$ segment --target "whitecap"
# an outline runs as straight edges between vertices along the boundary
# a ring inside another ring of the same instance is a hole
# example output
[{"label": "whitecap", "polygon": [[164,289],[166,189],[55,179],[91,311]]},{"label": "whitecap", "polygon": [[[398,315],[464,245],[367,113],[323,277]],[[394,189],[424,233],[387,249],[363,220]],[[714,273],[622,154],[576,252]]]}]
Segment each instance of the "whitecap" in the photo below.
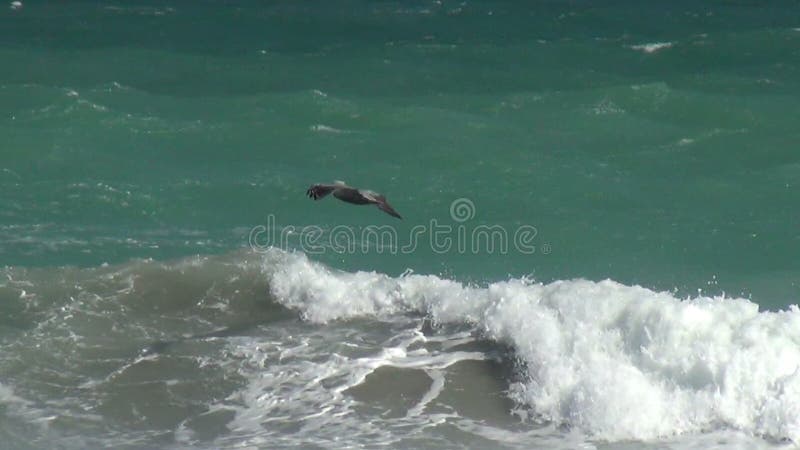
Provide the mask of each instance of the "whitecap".
[{"label": "whitecap", "polygon": [[307,321],[321,323],[363,316],[386,320],[410,312],[422,312],[438,323],[473,323],[486,338],[511,347],[525,368],[522,380],[513,384],[508,394],[529,417],[578,430],[593,438],[614,441],[636,439],[643,440],[718,429],[734,429],[772,439],[800,442],[800,310],[795,306],[780,312],[760,312],[757,304],[742,298],[706,297],[679,299],[672,294],[610,281],[564,280],[543,284],[516,278],[479,287],[431,275],[408,274],[399,278],[373,272],[340,272],[309,260],[303,253],[267,252],[264,269],[273,296],[283,305],[298,310]]},{"label": "whitecap", "polygon": [[657,42],[653,43],[649,43],[633,45],[629,46],[630,49],[641,51],[650,54],[654,53],[663,49],[672,47],[675,44],[672,42]]},{"label": "whitecap", "polygon": [[338,129],[327,125],[321,124],[316,124],[309,127],[311,131],[323,133],[340,134],[345,134],[350,132],[345,130]]}]

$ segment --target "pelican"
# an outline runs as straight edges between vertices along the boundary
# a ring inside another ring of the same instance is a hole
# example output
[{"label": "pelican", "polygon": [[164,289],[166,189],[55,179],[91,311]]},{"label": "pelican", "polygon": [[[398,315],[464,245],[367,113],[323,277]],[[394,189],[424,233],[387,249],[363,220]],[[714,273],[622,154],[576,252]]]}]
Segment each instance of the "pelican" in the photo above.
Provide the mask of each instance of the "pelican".
[{"label": "pelican", "polygon": [[362,190],[348,186],[342,181],[337,180],[332,184],[314,184],[307,190],[306,194],[314,200],[318,200],[332,193],[334,197],[345,202],[358,205],[375,204],[379,209],[396,218],[401,219],[403,218],[389,205],[384,196],[375,192],[368,190]]}]

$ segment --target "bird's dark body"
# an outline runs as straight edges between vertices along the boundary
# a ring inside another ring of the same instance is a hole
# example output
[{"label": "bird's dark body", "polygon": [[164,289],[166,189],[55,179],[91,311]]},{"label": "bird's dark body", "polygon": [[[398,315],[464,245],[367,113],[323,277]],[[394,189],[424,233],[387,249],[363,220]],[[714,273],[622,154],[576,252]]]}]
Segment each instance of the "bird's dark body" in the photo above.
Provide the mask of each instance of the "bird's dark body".
[{"label": "bird's dark body", "polygon": [[359,193],[358,190],[352,189],[338,189],[333,192],[334,197],[351,204],[363,205],[375,203],[371,201]]}]

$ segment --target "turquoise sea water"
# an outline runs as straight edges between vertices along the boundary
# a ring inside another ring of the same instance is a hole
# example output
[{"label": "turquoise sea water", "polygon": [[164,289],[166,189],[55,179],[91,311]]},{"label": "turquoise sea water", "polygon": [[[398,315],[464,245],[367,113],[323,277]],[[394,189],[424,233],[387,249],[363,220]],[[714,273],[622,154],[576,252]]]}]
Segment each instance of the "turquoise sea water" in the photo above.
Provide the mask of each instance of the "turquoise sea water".
[{"label": "turquoise sea water", "polygon": [[[388,364],[416,374],[377,373],[395,387],[397,379],[422,377],[418,403],[403,406],[402,399],[415,397],[399,388],[387,401],[358,379],[347,385],[357,393],[343,397],[365,407],[367,419],[402,407],[437,424],[436,402],[469,410],[453,386],[484,386],[498,402],[490,414],[452,434],[427,423],[410,443],[356,432],[355,446],[376,439],[403,446],[570,445],[577,440],[609,445],[636,440],[682,446],[699,445],[715,433],[742,433],[767,446],[798,439],[797,398],[770,378],[756,400],[735,405],[744,415],[780,399],[775,427],[725,415],[681,420],[697,425],[638,429],[621,412],[609,423],[581,416],[575,389],[555,408],[541,397],[551,378],[522,368],[545,363],[523,349],[545,344],[528,335],[503,334],[471,309],[444,318],[434,285],[407,287],[401,274],[434,275],[443,283],[483,287],[521,278],[546,285],[564,283],[586,302],[627,298],[633,286],[672,293],[669,302],[709,295],[758,306],[757,324],[799,301],[800,189],[800,4],[794,1],[683,2],[655,5],[640,2],[354,1],[324,2],[27,2],[0,11],[0,266],[4,266],[0,289],[4,357],[0,368],[0,391],[8,402],[4,432],[20,447],[44,446],[65,438],[68,446],[264,446],[255,430],[271,429],[284,445],[334,445],[322,426],[294,433],[306,420],[244,400],[273,367],[257,359],[269,340],[277,353],[299,347],[355,358],[394,347],[412,329],[426,336],[429,353],[434,339],[474,339],[469,349],[482,357],[463,356],[467,368],[429,361]],[[704,369],[633,364],[654,386],[683,385],[682,369],[697,393],[730,387],[732,369],[717,347],[694,354]],[[137,386],[188,378],[214,355],[225,362],[208,374],[220,391],[211,399],[187,389],[173,394],[175,409],[136,406]],[[354,207],[330,198],[315,203],[303,195],[310,184],[338,179],[383,193],[404,218],[401,222],[372,207]],[[167,351],[147,357],[146,381],[114,384],[150,341],[177,341],[191,348],[192,364]],[[512,240],[507,251],[457,247],[460,226],[468,236],[479,226],[498,227]],[[791,376],[799,342],[789,315],[767,348],[782,348],[780,376]],[[322,230],[320,254],[274,256],[267,244],[302,251],[300,231],[312,225]],[[398,244],[384,248],[360,237],[367,226],[392,226]],[[545,438],[526,434],[530,422],[508,412],[521,406],[556,430]],[[267,225],[274,232],[296,227],[285,246],[261,239],[253,253],[253,231]],[[325,345],[362,334],[374,337],[358,355]],[[432,222],[449,227],[454,245],[445,251],[430,243]],[[338,251],[330,236],[344,226],[356,235],[357,251]],[[514,231],[533,228],[532,253],[513,246]],[[614,280],[618,287],[585,287],[573,280]],[[726,341],[724,354],[735,355],[756,347]],[[372,271],[400,284],[389,290],[380,279],[358,278]],[[71,370],[63,381],[50,378],[68,360]],[[450,208],[458,201],[469,208],[461,221]],[[414,251],[400,250],[422,226]],[[691,347],[702,334],[695,330],[680,344]],[[520,378],[528,394],[508,394]],[[710,311],[713,323],[737,314]],[[548,299],[551,294],[525,291],[524,298]],[[581,334],[581,327],[567,320],[568,335]],[[524,327],[537,327],[537,313],[531,313]],[[343,277],[321,284],[331,269]],[[224,329],[223,335],[180,341]],[[500,367],[470,367],[491,360]],[[771,364],[762,360],[743,373]],[[625,352],[617,361],[637,359]]]}]

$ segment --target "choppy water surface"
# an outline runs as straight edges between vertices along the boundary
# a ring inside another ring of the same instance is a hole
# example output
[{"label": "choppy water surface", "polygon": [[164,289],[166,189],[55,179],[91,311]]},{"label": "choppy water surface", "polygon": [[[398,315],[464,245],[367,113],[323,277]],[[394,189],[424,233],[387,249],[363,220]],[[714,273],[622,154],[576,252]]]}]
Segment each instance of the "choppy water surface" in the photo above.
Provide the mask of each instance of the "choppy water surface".
[{"label": "choppy water surface", "polygon": [[[0,435],[8,448],[235,448],[383,446],[394,448],[788,448],[800,440],[798,285],[798,95],[800,91],[800,11],[796,2],[673,2],[668,5],[444,1],[411,2],[61,3],[28,2],[0,9],[0,202]],[[384,193],[404,218],[401,222],[375,209],[304,198],[308,184],[339,179]],[[463,240],[479,230],[501,230],[510,240],[506,247]],[[388,244],[365,232],[371,225],[390,230],[400,241]],[[430,239],[435,226],[451,227],[447,249]],[[527,252],[512,240],[519,229],[534,230]],[[303,245],[302,230],[320,230],[315,252]],[[269,241],[253,231],[268,230],[287,238]],[[349,229],[353,249],[335,239]]]}]

